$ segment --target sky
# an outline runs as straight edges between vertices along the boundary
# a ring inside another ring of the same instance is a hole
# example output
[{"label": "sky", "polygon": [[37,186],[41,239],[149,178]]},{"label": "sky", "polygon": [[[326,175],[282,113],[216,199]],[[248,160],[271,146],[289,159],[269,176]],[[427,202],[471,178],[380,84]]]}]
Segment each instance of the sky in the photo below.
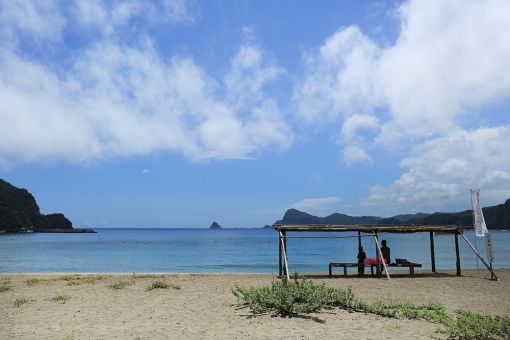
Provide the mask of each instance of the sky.
[{"label": "sky", "polygon": [[509,1],[434,0],[420,1],[191,0],[61,1],[0,0],[0,178],[33,194],[43,214],[62,213],[78,228],[208,228],[214,220],[225,228],[258,228],[282,218],[287,209],[294,208],[320,217],[335,213],[386,217],[406,213],[456,212],[471,209],[469,188],[479,188],[482,206],[500,205],[510,198],[510,31]]}]

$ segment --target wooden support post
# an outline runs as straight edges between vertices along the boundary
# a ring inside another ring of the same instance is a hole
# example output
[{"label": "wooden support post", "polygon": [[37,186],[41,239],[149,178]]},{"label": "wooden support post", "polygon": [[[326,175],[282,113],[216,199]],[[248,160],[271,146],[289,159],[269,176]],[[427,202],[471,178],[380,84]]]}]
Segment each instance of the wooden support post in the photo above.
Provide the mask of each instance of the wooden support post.
[{"label": "wooden support post", "polygon": [[290,278],[288,270],[288,262],[286,252],[286,241],[284,236],[287,234],[284,232],[280,232],[280,237],[281,243],[283,247],[283,254],[285,269],[286,278],[290,280]]},{"label": "wooden support post", "polygon": [[377,266],[376,274],[379,278],[381,270],[380,272],[379,260],[378,243],[378,234],[376,230],[374,234],[375,242],[375,247]]},{"label": "wooden support post", "polygon": [[358,231],[358,247],[361,247],[362,246],[361,239],[361,233],[362,232]]},{"label": "wooden support post", "polygon": [[463,234],[460,234],[471,248],[475,253],[476,255],[482,262],[495,278],[498,282],[499,280],[499,279],[492,269],[487,263],[480,255],[477,251],[471,244]]},{"label": "wooden support post", "polygon": [[[377,253],[377,259],[379,259],[379,254],[382,261],[382,265],[384,268],[385,273],[388,280],[390,280],[390,276],[389,275],[388,270],[385,263],[384,258],[380,249],[378,242],[377,234],[375,233],[374,232],[374,237],[376,245]],[[379,260],[377,260],[377,265],[378,277],[380,277],[380,271]]]},{"label": "wooden support post", "polygon": [[278,236],[279,240],[279,273],[279,277],[282,277],[283,275],[283,269],[282,264],[283,266],[282,259],[282,235],[280,231]]},{"label": "wooden support post", "polygon": [[456,267],[457,271],[456,275],[459,276],[461,276],[461,272],[460,257],[459,245],[458,238],[458,234],[455,234],[455,239],[456,257]]},{"label": "wooden support post", "polygon": [[435,262],[435,254],[434,239],[434,235],[433,231],[430,231],[430,242],[431,256],[431,260],[432,272],[436,273]]}]

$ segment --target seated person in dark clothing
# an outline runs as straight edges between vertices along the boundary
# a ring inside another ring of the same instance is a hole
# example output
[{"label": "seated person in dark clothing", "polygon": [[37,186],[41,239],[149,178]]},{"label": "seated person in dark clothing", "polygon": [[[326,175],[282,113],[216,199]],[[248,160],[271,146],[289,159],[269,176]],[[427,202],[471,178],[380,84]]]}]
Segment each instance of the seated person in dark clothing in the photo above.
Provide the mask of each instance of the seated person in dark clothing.
[{"label": "seated person in dark clothing", "polygon": [[[357,256],[358,262],[359,263],[364,263],[364,261],[366,258],[366,254],[363,250],[363,248],[361,245],[359,248],[359,252]],[[364,266],[359,266],[358,269],[358,275],[360,276],[364,275],[364,270],[365,270]]]},{"label": "seated person in dark clothing", "polygon": [[382,240],[381,245],[382,243],[382,247],[380,249],[383,257],[386,261],[387,265],[388,264],[391,262],[390,249],[387,245],[386,246],[387,242],[386,240]]}]

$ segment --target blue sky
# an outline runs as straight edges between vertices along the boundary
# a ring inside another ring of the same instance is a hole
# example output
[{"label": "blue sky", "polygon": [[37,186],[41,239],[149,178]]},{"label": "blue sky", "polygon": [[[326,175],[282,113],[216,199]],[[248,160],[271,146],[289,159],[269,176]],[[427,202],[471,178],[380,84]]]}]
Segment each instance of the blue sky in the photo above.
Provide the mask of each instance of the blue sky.
[{"label": "blue sky", "polygon": [[156,1],[30,1],[0,0],[0,178],[33,193],[43,213],[63,212],[77,228],[120,227],[209,227],[214,220],[224,227],[261,227],[279,220],[287,209],[295,208],[321,217],[337,212],[353,215],[390,216],[403,213],[469,210],[470,204],[469,188],[481,188],[481,206],[500,204],[510,197],[510,67],[509,1],[254,1],[248,0],[188,1],[178,0]]}]

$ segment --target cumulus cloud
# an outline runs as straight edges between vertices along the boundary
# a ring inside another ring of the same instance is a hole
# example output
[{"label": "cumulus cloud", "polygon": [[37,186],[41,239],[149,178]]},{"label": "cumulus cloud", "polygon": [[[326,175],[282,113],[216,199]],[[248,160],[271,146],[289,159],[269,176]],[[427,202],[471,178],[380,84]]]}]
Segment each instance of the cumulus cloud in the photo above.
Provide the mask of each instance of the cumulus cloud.
[{"label": "cumulus cloud", "polygon": [[[65,25],[74,25],[70,18],[64,24],[56,6],[47,11],[33,9],[38,2],[19,2],[33,6],[3,6],[1,14],[4,18],[18,17],[20,12],[34,13],[33,24],[14,25],[13,20],[0,23],[2,32],[11,32],[12,38],[0,44],[0,115],[3,122],[0,126],[0,166],[7,167],[20,163],[62,160],[73,163],[83,163],[118,157],[168,150],[183,154],[193,160],[209,158],[244,158],[257,149],[264,148],[286,149],[292,144],[292,131],[284,119],[277,103],[264,93],[264,86],[282,74],[281,69],[266,61],[262,52],[254,45],[241,46],[224,80],[214,79],[190,57],[162,59],[150,39],[141,34],[129,45],[112,36],[92,39],[79,53],[73,53],[65,59],[66,69],[25,56],[22,45],[16,45],[16,36],[23,30],[36,32],[40,20],[48,23],[52,33],[41,34],[43,43],[51,47],[54,39],[44,38],[48,35],[58,36]],[[134,15],[150,19],[152,15],[168,17],[174,21],[189,20],[181,1],[167,1],[161,4],[174,14],[160,13],[145,2],[144,1],[114,2],[107,6],[102,2],[80,2],[73,8],[84,23],[92,24],[111,31],[108,25],[127,25]]]},{"label": "cumulus cloud", "polygon": [[315,210],[319,210],[324,209],[330,207],[332,203],[333,204],[341,200],[341,198],[339,197],[325,197],[327,198],[304,199],[301,201],[293,204],[289,207],[299,210],[304,210],[308,212]]},{"label": "cumulus cloud", "polygon": [[508,148],[510,139],[505,139],[509,125],[481,127],[476,122],[482,119],[508,123],[508,119],[485,115],[486,107],[510,98],[510,70],[506,65],[506,60],[510,60],[510,23],[505,16],[510,10],[510,3],[496,0],[483,3],[472,1],[406,1],[394,12],[401,25],[401,32],[394,44],[380,47],[356,26],[344,27],[329,37],[317,51],[309,53],[304,58],[305,76],[295,95],[301,117],[311,124],[341,123],[340,141],[342,160],[349,165],[364,162],[372,165],[371,150],[397,150],[411,153],[399,164],[406,172],[390,186],[377,185],[372,188],[370,197],[362,203],[371,206],[390,201],[401,203],[439,206],[443,200],[457,199],[471,186],[491,188],[487,195],[509,198],[510,186],[507,175],[510,163],[510,156],[502,151]]},{"label": "cumulus cloud", "polygon": [[412,209],[416,206],[426,207],[433,211],[441,208],[446,202],[465,201],[470,188],[480,188],[486,197],[492,202],[502,202],[510,197],[510,160],[505,151],[510,137],[510,127],[500,127],[498,128],[480,128],[472,131],[456,130],[447,136],[427,141],[414,147],[411,155],[403,159],[400,166],[409,170],[392,184],[388,186],[377,185],[371,188],[370,195],[362,204],[366,206],[379,207],[384,205],[388,208],[398,207]]}]

